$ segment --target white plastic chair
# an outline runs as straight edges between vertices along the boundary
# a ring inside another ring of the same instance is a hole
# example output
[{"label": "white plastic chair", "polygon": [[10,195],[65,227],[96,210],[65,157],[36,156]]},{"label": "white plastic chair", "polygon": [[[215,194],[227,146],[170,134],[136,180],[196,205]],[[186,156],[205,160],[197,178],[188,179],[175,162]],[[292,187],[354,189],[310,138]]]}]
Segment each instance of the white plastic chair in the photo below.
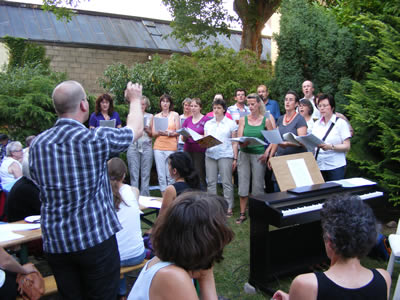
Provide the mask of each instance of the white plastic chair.
[{"label": "white plastic chair", "polygon": [[[391,253],[389,261],[387,266],[387,270],[391,276],[394,268],[394,263],[400,261],[400,220],[399,220],[397,228],[396,234],[390,234],[388,239],[391,249]],[[396,286],[393,297],[392,299],[396,300],[400,300],[400,285],[399,287],[400,279],[400,273],[397,281]]]}]

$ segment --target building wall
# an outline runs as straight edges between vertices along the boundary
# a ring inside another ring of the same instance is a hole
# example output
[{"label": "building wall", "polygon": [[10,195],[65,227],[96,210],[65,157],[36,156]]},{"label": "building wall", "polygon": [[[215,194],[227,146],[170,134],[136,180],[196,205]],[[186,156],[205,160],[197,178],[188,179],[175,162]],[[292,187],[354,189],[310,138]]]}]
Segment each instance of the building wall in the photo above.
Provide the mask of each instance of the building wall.
[{"label": "building wall", "polygon": [[3,65],[8,63],[8,50],[3,43],[0,43],[0,70]]},{"label": "building wall", "polygon": [[[96,95],[105,91],[99,85],[98,80],[103,74],[106,68],[110,65],[120,63],[130,66],[136,63],[142,63],[148,61],[150,56],[155,54],[141,52],[127,51],[122,51],[106,49],[77,48],[73,47],[61,46],[45,45],[46,50],[46,54],[51,60],[50,66],[54,71],[67,73],[67,78],[71,80],[75,80],[81,83],[87,92]],[[169,54],[161,54],[161,58],[169,58]]]}]

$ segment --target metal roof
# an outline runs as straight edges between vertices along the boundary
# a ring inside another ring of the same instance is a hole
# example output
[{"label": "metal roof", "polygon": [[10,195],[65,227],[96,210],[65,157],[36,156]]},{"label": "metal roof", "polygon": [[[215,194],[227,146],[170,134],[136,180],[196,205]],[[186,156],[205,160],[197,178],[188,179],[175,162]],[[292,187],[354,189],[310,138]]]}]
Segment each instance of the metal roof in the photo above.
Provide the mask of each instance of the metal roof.
[{"label": "metal roof", "polygon": [[[53,13],[42,10],[39,5],[10,2],[0,1],[0,38],[6,35],[46,43],[55,43],[66,44],[78,47],[93,47],[122,48],[140,51],[165,52],[170,53],[175,52],[190,53],[199,49],[193,43],[189,43],[185,46],[181,46],[178,40],[170,37],[163,38],[172,31],[168,21],[157,20],[145,18],[78,10],[70,22],[57,20]],[[220,35],[207,41],[210,45],[216,40],[225,47],[239,51],[241,36],[241,32],[233,30],[230,38]],[[263,52],[261,58],[265,60],[270,57],[271,49],[271,42],[269,38],[263,37]]]}]

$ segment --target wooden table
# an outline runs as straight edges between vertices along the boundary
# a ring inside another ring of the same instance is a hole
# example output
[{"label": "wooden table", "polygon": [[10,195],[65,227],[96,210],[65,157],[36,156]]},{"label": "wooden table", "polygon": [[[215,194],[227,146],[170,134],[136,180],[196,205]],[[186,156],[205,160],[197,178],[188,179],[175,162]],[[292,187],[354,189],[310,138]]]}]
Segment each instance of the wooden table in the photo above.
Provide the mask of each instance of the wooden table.
[{"label": "wooden table", "polygon": [[[24,236],[20,238],[7,241],[0,242],[0,247],[7,248],[8,248],[20,245],[21,246],[20,255],[20,261],[22,265],[28,261],[28,249],[26,245],[26,243],[36,240],[38,240],[42,238],[42,233],[41,228],[37,229],[20,231],[13,231],[13,232]],[[23,221],[19,221],[10,223],[11,224],[30,224],[26,222],[22,220]]]}]

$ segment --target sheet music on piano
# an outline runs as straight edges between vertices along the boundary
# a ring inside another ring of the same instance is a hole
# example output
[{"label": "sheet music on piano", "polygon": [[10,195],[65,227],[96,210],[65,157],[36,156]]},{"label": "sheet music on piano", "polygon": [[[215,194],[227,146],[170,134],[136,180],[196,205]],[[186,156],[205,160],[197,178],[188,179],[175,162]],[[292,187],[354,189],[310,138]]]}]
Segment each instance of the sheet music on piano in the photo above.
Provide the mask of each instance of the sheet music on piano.
[{"label": "sheet music on piano", "polygon": [[359,187],[363,186],[376,185],[377,183],[364,178],[358,177],[354,177],[356,178],[351,178],[333,181],[332,182],[340,184],[344,187]]}]

